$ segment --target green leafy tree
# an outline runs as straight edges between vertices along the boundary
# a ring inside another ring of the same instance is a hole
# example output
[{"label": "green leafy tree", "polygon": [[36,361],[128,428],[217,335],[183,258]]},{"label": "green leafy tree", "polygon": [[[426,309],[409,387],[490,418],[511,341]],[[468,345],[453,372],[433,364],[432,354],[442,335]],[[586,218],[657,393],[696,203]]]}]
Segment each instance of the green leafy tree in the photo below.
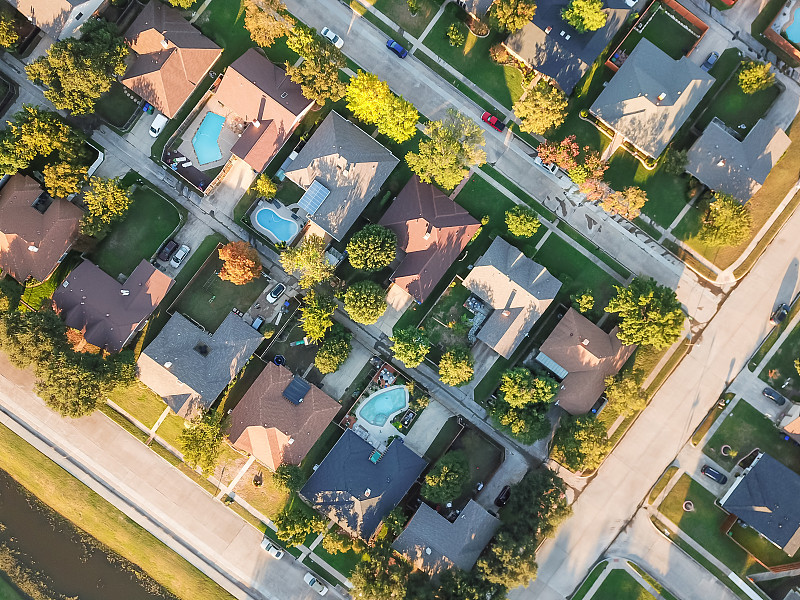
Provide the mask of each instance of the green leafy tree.
[{"label": "green leafy tree", "polygon": [[344,293],[344,308],[352,320],[360,324],[369,325],[375,323],[383,315],[387,308],[386,297],[386,291],[378,284],[372,281],[366,280],[351,285]]},{"label": "green leafy tree", "polygon": [[199,467],[206,474],[212,473],[218,462],[222,448],[222,444],[225,436],[221,428],[222,415],[215,410],[204,415],[199,415],[192,420],[190,427],[184,429],[177,438],[186,463],[193,468]]},{"label": "green leafy tree", "polygon": [[196,0],[167,0],[169,4],[177,8],[181,9],[186,10],[192,7]]},{"label": "green leafy tree", "polygon": [[617,314],[621,320],[617,337],[624,344],[641,344],[651,346],[655,349],[665,348],[677,340],[682,330],[685,317],[674,291],[667,287],[658,284],[654,279],[636,276],[627,287],[615,286],[617,296],[613,297],[604,311]]},{"label": "green leafy tree", "polygon": [[312,289],[306,297],[303,304],[300,309],[301,313],[301,323],[306,337],[314,343],[319,343],[325,336],[327,332],[334,324],[332,317],[335,311],[336,305],[334,299],[330,296],[322,293],[318,293]]},{"label": "green leafy tree", "polygon": [[531,0],[497,0],[492,4],[489,16],[491,24],[497,29],[511,33],[515,32],[523,28],[527,22],[532,20],[534,16],[536,8],[536,4]]},{"label": "green leafy tree", "polygon": [[[51,310],[35,312],[21,312],[13,311],[0,315],[0,346],[14,365],[21,368],[49,362],[55,354],[66,353],[67,347],[65,335],[66,327],[61,319]],[[4,286],[4,294],[14,294],[14,290],[9,292],[9,286]]]},{"label": "green leafy tree", "polygon": [[550,406],[555,398],[558,386],[557,382],[548,377],[535,377],[527,368],[517,367],[506,371],[501,377],[499,396],[492,406],[490,413],[497,426],[522,443],[530,444],[544,437],[550,432],[551,428],[547,415]]},{"label": "green leafy tree", "polygon": [[612,447],[611,441],[607,438],[607,432],[604,425],[592,415],[585,415],[577,417],[567,417],[563,419],[555,433],[553,449],[551,453],[552,458],[573,471],[588,471],[598,468]]},{"label": "green leafy tree", "polygon": [[641,387],[641,378],[640,373],[636,372],[621,374],[616,377],[607,377],[605,381],[606,391],[609,407],[613,409],[617,414],[627,417],[645,409],[647,402],[647,398]]},{"label": "green leafy tree", "polygon": [[526,367],[517,367],[504,372],[501,378],[499,391],[503,400],[512,407],[519,408],[529,404],[550,404],[555,397],[559,384],[550,377],[535,377]]},{"label": "green leafy tree", "polygon": [[673,148],[669,148],[665,153],[662,159],[662,166],[664,171],[670,175],[681,176],[686,170],[688,163],[688,150],[677,150]]},{"label": "green leafy tree", "polygon": [[119,178],[108,179],[99,177],[90,177],[88,181],[88,188],[84,194],[83,200],[88,210],[88,214],[84,216],[81,228],[83,233],[87,235],[95,235],[107,230],[111,225],[124,219],[132,203],[132,199],[128,188],[124,187]]},{"label": "green leafy tree", "polygon": [[439,504],[445,504],[454,500],[460,496],[469,481],[469,463],[463,451],[450,451],[437,462],[426,476],[420,493],[431,502]]},{"label": "green leafy tree", "polygon": [[393,336],[390,338],[393,343],[392,350],[394,357],[401,361],[408,368],[414,368],[420,365],[430,351],[431,344],[427,334],[423,330],[413,327],[406,328],[395,331]]},{"label": "green leafy tree", "polygon": [[799,376],[800,374],[800,359],[795,359],[794,364],[795,369]]},{"label": "green leafy tree", "polygon": [[537,567],[535,560],[535,540],[519,541],[505,527],[501,532],[496,535],[493,542],[479,559],[476,565],[477,571],[487,583],[507,589],[523,586],[527,586],[530,581],[536,577]]},{"label": "green leafy tree", "polygon": [[406,161],[412,171],[418,175],[421,181],[428,183],[434,181],[442,187],[449,190],[454,189],[467,174],[467,169],[484,164],[486,160],[486,155],[483,149],[484,141],[483,131],[476,122],[453,109],[448,109],[446,117],[439,121],[432,121],[425,125],[425,134],[430,138],[419,143],[419,153],[409,152],[406,156]]},{"label": "green leafy tree", "polygon": [[594,181],[602,181],[604,174],[608,167],[607,163],[603,161],[600,154],[585,147],[583,162],[575,165],[567,171],[570,178],[574,183],[578,184],[582,192],[587,193],[583,185],[589,181],[592,186]]},{"label": "green leafy tree", "polygon": [[339,70],[346,68],[346,59],[340,50],[305,25],[298,23],[291,29],[287,38],[288,47],[301,55],[304,59],[298,66],[286,62],[286,71],[291,80],[301,86],[302,94],[308,99],[314,101],[322,107],[328,100],[336,102],[345,96],[347,86],[339,78]]},{"label": "green leafy tree", "polygon": [[56,108],[69,111],[77,115],[93,113],[96,102],[102,94],[109,91],[115,78],[123,75],[126,68],[124,60],[129,50],[114,25],[99,19],[90,19],[81,27],[81,38],[69,38],[55,42],[48,50],[46,55],[39,58],[26,67],[26,74],[30,80],[44,84],[48,88],[43,94]]},{"label": "green leafy tree", "polygon": [[363,551],[361,542],[348,536],[338,532],[333,531],[326,533],[321,543],[325,551],[332,554],[346,553],[350,551],[354,551],[358,552]]},{"label": "green leafy tree", "polygon": [[408,520],[401,506],[396,506],[383,521],[387,528],[394,536],[398,536],[403,530]]},{"label": "green leafy tree", "polygon": [[419,119],[419,114],[411,103],[391,92],[387,83],[379,79],[376,75],[359,70],[356,76],[350,80],[346,93],[347,107],[353,113],[355,117],[363,122],[376,125],[379,131],[398,143],[402,143],[412,138],[417,133],[416,125]]},{"label": "green leafy tree", "polygon": [[736,246],[748,239],[752,226],[752,218],[748,207],[730,195],[716,192],[715,199],[710,205],[704,218],[702,226],[698,234],[699,239],[706,244],[713,247]]},{"label": "green leafy tree", "polygon": [[770,71],[772,66],[770,62],[751,61],[746,61],[739,70],[738,81],[740,89],[746,94],[750,95],[768,88],[775,84],[775,74]]},{"label": "green leafy tree", "polygon": [[68,163],[57,163],[48,165],[43,168],[44,184],[49,194],[54,197],[65,198],[72,194],[79,193],[84,182],[86,181],[88,168],[81,165],[75,165]]},{"label": "green leafy tree", "polygon": [[453,47],[460,47],[464,45],[466,41],[466,35],[463,31],[461,27],[456,23],[452,23],[448,28],[446,34],[449,44]]},{"label": "green leafy tree", "polygon": [[73,352],[55,353],[47,363],[36,366],[37,379],[35,387],[37,395],[44,400],[46,405],[63,416],[78,418],[93,413],[104,396],[112,390],[102,369],[87,368],[82,357]]},{"label": "green leafy tree", "polygon": [[310,289],[315,285],[330,279],[333,274],[333,268],[325,256],[325,251],[327,244],[321,236],[310,235],[305,237],[299,245],[284,251],[280,257],[281,266],[289,274],[299,274],[299,282],[302,288]]},{"label": "green leafy tree", "polygon": [[542,80],[530,90],[524,98],[517,101],[513,106],[514,113],[520,120],[520,128],[524,131],[535,134],[544,135],[547,131],[558,127],[564,122],[567,113],[568,101],[566,95],[559,89],[547,81]]},{"label": "green leafy tree", "polygon": [[346,247],[349,262],[354,268],[371,272],[375,272],[387,267],[394,261],[397,251],[397,238],[395,233],[388,228],[375,224],[369,224],[351,237]]},{"label": "green leafy tree", "polygon": [[259,197],[270,198],[274,198],[277,192],[277,186],[273,180],[266,174],[259,175],[253,184],[253,188]]},{"label": "green leafy tree", "polygon": [[474,360],[470,353],[469,349],[463,346],[456,346],[444,353],[439,364],[439,372],[440,380],[447,385],[458,387],[468,383],[474,378]]},{"label": "green leafy tree", "polygon": [[12,14],[7,10],[2,10],[0,13],[0,47],[10,49],[16,45],[19,40],[19,35]]},{"label": "green leafy tree", "polygon": [[600,205],[607,213],[618,215],[630,220],[632,220],[639,216],[643,207],[647,201],[647,195],[645,191],[640,188],[634,186],[630,186],[619,192],[614,192],[605,196]]},{"label": "green leafy tree", "polygon": [[239,240],[227,244],[218,250],[218,254],[223,263],[219,273],[219,279],[238,285],[244,285],[260,277],[263,268],[260,262],[257,250],[246,242]]},{"label": "green leafy tree", "polygon": [[393,556],[391,548],[386,541],[378,541],[371,551],[364,555],[361,562],[357,564],[350,578],[353,587],[350,591],[351,596],[360,600],[404,600],[411,567],[405,560],[396,560]]},{"label": "green leafy tree", "polygon": [[527,206],[516,205],[510,210],[505,212],[505,217],[506,225],[510,233],[515,236],[525,238],[532,237],[538,230],[541,224],[535,212]]},{"label": "green leafy tree", "polygon": [[272,46],[276,39],[283,37],[289,33],[294,25],[295,21],[287,12],[285,5],[279,0],[245,0],[245,13],[244,24],[254,43],[261,47],[267,48]]},{"label": "green leafy tree", "polygon": [[586,314],[590,312],[594,309],[595,301],[592,290],[588,289],[585,289],[569,296],[573,307],[581,313]]},{"label": "green leafy tree", "polygon": [[308,508],[295,506],[300,500],[295,499],[278,514],[273,520],[277,530],[277,537],[286,544],[296,546],[302,544],[307,536],[312,533],[324,533],[326,524],[325,521],[312,512]]},{"label": "green leafy tree", "polygon": [[302,470],[298,465],[282,463],[276,469],[273,475],[273,480],[276,486],[285,491],[290,492],[295,492],[301,489],[306,482],[306,478]]},{"label": "green leafy tree", "polygon": [[347,359],[352,348],[351,343],[351,334],[344,329],[344,327],[337,323],[334,327],[330,335],[328,335],[315,356],[315,366],[322,374],[332,373],[336,371]]},{"label": "green leafy tree", "polygon": [[562,10],[562,18],[580,33],[595,31],[606,25],[607,15],[603,10],[603,5],[602,0],[571,0],[570,4]]},{"label": "green leafy tree", "polygon": [[519,483],[513,486],[511,495],[503,513],[508,529],[512,531],[515,537],[520,540],[534,539],[538,542],[551,534],[572,512],[566,496],[566,486],[559,476],[550,469],[541,468],[529,471]]}]

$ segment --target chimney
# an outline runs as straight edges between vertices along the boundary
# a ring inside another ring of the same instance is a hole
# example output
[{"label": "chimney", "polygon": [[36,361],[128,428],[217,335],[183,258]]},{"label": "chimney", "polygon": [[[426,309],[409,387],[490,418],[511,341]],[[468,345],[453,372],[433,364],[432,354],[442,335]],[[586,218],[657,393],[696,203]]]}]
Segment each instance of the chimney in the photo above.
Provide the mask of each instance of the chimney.
[{"label": "chimney", "polygon": [[364,493],[364,494],[366,497],[370,497],[371,493],[371,489],[369,488],[367,488]]},{"label": "chimney", "polygon": [[510,310],[506,309],[502,311],[502,316],[507,317],[509,317],[511,313],[510,314]]},{"label": "chimney", "polygon": [[34,245],[30,245],[28,248],[28,250],[35,253],[39,251],[39,249],[38,247]]},{"label": "chimney", "polygon": [[430,239],[432,228],[433,227],[429,224],[428,223],[425,234],[423,235],[423,239],[426,240]]},{"label": "chimney", "polygon": [[169,44],[166,38],[164,36],[161,41],[161,46],[165,49],[169,48]]},{"label": "chimney", "polygon": [[256,119],[257,120],[253,120],[252,123],[255,128],[259,128],[260,126],[260,121]]}]

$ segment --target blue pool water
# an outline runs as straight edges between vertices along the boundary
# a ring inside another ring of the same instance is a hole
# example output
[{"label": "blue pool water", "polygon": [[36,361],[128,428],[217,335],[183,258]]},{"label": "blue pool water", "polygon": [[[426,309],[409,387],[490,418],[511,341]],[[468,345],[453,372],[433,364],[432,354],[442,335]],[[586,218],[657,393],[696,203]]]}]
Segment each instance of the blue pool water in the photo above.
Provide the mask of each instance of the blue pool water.
[{"label": "blue pool water", "polygon": [[254,215],[254,219],[258,226],[266,230],[274,236],[275,241],[289,243],[299,231],[299,224],[293,220],[285,218],[275,213],[272,209],[266,207],[258,210]]},{"label": "blue pool water", "polygon": [[794,9],[793,14],[793,20],[791,24],[784,30],[789,40],[795,44],[800,43],[800,14],[797,12],[800,11],[800,5]]},{"label": "blue pool water", "polygon": [[382,427],[392,415],[407,407],[407,390],[403,385],[385,390],[377,392],[370,397],[364,405],[360,408],[358,417],[365,419],[369,423],[378,427]]},{"label": "blue pool water", "polygon": [[218,142],[218,139],[225,121],[225,117],[209,111],[204,118],[201,124],[192,140],[192,143],[200,165],[206,164],[221,159],[222,155]]}]

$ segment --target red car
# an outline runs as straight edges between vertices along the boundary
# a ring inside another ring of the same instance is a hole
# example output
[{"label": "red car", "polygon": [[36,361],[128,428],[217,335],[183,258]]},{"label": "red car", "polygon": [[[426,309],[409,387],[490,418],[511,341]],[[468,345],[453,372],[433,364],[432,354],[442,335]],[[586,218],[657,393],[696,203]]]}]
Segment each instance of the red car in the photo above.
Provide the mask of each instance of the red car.
[{"label": "red car", "polygon": [[491,126],[497,131],[502,132],[505,128],[505,124],[496,117],[492,115],[488,112],[484,112],[482,116],[482,120]]}]

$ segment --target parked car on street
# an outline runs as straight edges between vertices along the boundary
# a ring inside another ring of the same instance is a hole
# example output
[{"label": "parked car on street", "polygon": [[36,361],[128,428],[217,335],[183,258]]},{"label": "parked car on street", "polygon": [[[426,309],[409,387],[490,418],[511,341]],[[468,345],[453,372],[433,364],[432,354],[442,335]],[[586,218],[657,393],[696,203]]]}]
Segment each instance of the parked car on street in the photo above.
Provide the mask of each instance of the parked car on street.
[{"label": "parked car on street", "polygon": [[407,57],[408,51],[404,47],[392,39],[389,39],[386,44],[388,49],[395,53],[398,57],[403,58]]},{"label": "parked car on street", "polygon": [[701,469],[701,473],[706,476],[718,483],[724,485],[727,481],[727,476],[726,476],[708,465],[704,465]]},{"label": "parked car on street", "polygon": [[270,539],[265,536],[261,543],[261,547],[265,550],[272,556],[277,559],[282,558],[285,553],[283,549],[274,544]]},{"label": "parked car on street", "polygon": [[717,61],[720,55],[716,52],[711,52],[702,64],[701,67],[704,71],[709,71]]},{"label": "parked car on street", "polygon": [[183,261],[190,252],[191,251],[190,247],[184,244],[180,246],[170,259],[170,265],[175,268],[179,268]]},{"label": "parked car on street", "polygon": [[482,113],[482,120],[501,133],[505,128],[505,124],[496,117],[487,112]]},{"label": "parked car on street", "polygon": [[178,244],[173,239],[169,239],[165,244],[160,251],[158,255],[158,259],[165,262],[170,260],[171,257],[178,247]]},{"label": "parked car on street", "polygon": [[784,303],[779,306],[772,314],[770,318],[770,323],[773,325],[778,325],[784,321],[788,315],[789,309],[788,305]]},{"label": "parked car on street", "polygon": [[499,507],[505,506],[509,499],[511,493],[511,489],[509,485],[505,485],[494,501],[494,504]]},{"label": "parked car on street", "polygon": [[762,392],[763,396],[772,401],[779,406],[783,406],[786,402],[786,398],[776,391],[769,387],[765,387]]},{"label": "parked car on street", "polygon": [[344,44],[344,40],[334,33],[327,27],[325,27],[320,31],[321,35],[327,39],[338,49],[342,48]]},{"label": "parked car on street", "polygon": [[555,163],[545,164],[537,155],[534,159],[534,163],[546,170],[556,175],[559,169],[559,167]]},{"label": "parked car on street", "polygon": [[324,585],[311,573],[307,573],[303,579],[305,583],[321,596],[323,596],[328,593],[328,588]]},{"label": "parked car on street", "polygon": [[279,283],[266,295],[267,302],[271,304],[276,302],[285,291],[286,287],[283,283]]}]

